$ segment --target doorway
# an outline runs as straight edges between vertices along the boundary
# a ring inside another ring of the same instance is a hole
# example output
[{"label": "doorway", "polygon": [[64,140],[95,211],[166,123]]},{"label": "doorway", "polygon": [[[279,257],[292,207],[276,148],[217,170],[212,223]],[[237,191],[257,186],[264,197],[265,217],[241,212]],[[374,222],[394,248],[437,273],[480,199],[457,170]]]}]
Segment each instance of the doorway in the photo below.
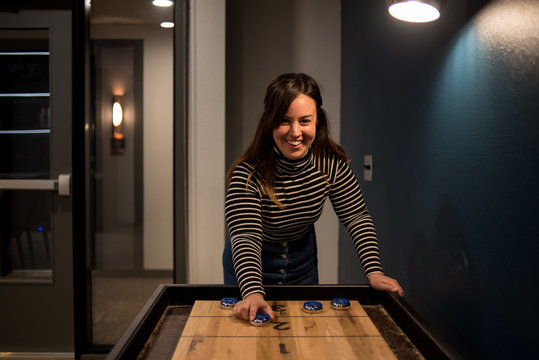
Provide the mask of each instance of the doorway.
[{"label": "doorway", "polygon": [[[0,74],[0,152],[0,269],[0,352],[32,354],[44,358],[52,354],[57,358],[77,358],[99,353],[105,354],[143,305],[159,283],[185,279],[185,237],[175,235],[184,232],[185,212],[177,212],[178,207],[185,208],[184,166],[179,166],[180,175],[174,184],[174,170],[185,157],[185,91],[176,84],[185,83],[185,42],[174,57],[174,42],[183,41],[185,28],[181,27],[181,36],[174,37],[173,30],[160,28],[159,21],[136,20],[130,12],[152,2],[92,0],[91,10],[98,11],[101,4],[105,11],[86,28],[90,19],[90,2],[58,0],[46,3],[5,1],[0,6],[0,65],[2,71],[23,66],[12,83],[18,88],[8,90],[7,73]],[[125,105],[124,141],[116,136],[112,123],[100,140],[112,161],[125,157],[135,143],[133,175],[125,177],[134,182],[129,192],[122,179],[113,197],[124,191],[134,195],[126,211],[116,211],[116,223],[127,222],[125,217],[128,212],[132,227],[116,240],[107,230],[110,192],[96,191],[98,179],[105,174],[96,162],[95,139],[97,105],[104,113],[114,106],[114,99],[102,94],[100,106],[92,98],[97,84],[90,75],[93,64],[88,58],[92,50],[85,47],[91,38],[109,47],[109,42],[120,41],[121,48],[132,48],[133,70],[142,64],[142,71],[135,70],[140,77],[141,95],[123,95],[119,102]],[[133,311],[122,318],[114,336],[100,339],[93,321],[110,317],[115,311],[114,305],[123,310],[130,307]],[[127,122],[130,110],[142,116],[132,130]],[[40,79],[29,81],[30,69],[45,69]],[[156,10],[143,7],[142,13],[152,18]],[[160,9],[159,15],[172,19],[173,8],[164,15]],[[172,145],[179,131],[183,142]],[[179,108],[178,115],[174,115],[173,98]],[[106,308],[108,313],[99,316],[100,307]],[[116,6],[119,17],[108,11]],[[107,251],[116,248],[116,258]],[[184,9],[187,2],[177,1]],[[174,92],[174,81],[179,91]],[[179,126],[173,127],[174,118]]]},{"label": "doorway", "polygon": [[[93,0],[90,17],[92,104],[93,114],[89,128],[89,201],[91,278],[90,335],[92,345],[106,349],[117,341],[158,285],[162,283],[173,283],[173,130],[173,30],[160,27],[160,21],[171,20],[173,9],[156,8],[149,0],[122,1]],[[114,118],[115,106],[122,110],[122,122],[119,126]]]}]

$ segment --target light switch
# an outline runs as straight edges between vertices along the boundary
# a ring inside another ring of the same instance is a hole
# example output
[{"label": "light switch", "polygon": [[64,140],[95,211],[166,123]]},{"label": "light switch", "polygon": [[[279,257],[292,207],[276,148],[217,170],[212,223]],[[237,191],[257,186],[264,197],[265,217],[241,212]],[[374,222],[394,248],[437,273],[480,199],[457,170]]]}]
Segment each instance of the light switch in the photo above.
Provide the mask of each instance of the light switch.
[{"label": "light switch", "polygon": [[364,180],[367,181],[372,181],[373,171],[373,164],[372,155],[364,155],[364,162],[363,166],[364,172]]}]

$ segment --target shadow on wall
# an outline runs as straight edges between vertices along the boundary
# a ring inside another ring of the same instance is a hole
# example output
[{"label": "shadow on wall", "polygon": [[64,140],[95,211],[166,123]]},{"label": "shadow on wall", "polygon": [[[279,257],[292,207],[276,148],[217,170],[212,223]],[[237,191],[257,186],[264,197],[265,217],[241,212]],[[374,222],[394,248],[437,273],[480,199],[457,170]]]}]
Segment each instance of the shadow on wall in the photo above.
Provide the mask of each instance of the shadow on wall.
[{"label": "shadow on wall", "polygon": [[[410,280],[409,301],[421,309],[422,316],[427,319],[433,324],[446,324],[445,330],[439,330],[442,338],[451,338],[454,347],[459,348],[465,358],[477,358],[478,354],[474,344],[467,341],[480,331],[478,312],[479,305],[477,301],[478,293],[475,285],[477,280],[476,273],[468,260],[467,240],[458,216],[458,210],[446,199],[441,202],[441,207],[437,216],[435,226],[435,231],[432,237],[428,238],[422,233],[417,233],[410,248],[409,276]],[[463,323],[467,323],[466,329],[459,327]]]},{"label": "shadow on wall", "polygon": [[[373,216],[379,236],[384,268],[390,276],[397,278],[405,289],[406,299],[438,333],[467,359],[536,358],[538,289],[530,283],[539,277],[539,234],[537,205],[539,201],[539,128],[537,123],[539,79],[539,0],[496,0],[476,9],[473,14],[466,14],[465,4],[480,0],[451,1],[453,12],[436,23],[416,25],[395,22],[387,18],[382,4],[375,0],[360,2],[343,0],[343,68],[342,143],[352,159],[361,159],[366,154],[374,154],[374,181],[362,185],[367,204]],[[357,259],[353,259],[345,233],[340,234],[343,250],[339,258],[340,281],[348,283],[359,267]],[[352,162],[357,175],[361,173],[361,167]]]}]

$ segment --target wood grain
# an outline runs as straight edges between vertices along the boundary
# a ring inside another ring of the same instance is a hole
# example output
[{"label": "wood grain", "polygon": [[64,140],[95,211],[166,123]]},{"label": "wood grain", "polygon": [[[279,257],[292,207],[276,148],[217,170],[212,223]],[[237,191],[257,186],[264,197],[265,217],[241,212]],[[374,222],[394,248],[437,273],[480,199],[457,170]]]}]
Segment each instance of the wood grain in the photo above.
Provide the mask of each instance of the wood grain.
[{"label": "wood grain", "polygon": [[357,301],[351,301],[351,308],[345,311],[331,310],[329,301],[321,301],[325,310],[317,314],[308,314],[301,310],[304,301],[278,301],[270,302],[274,310],[275,320],[269,326],[257,327],[234,317],[231,310],[222,309],[217,301],[196,301],[173,356],[173,360],[188,359],[352,359],[362,358],[371,359],[395,359],[394,355],[370,319]]}]

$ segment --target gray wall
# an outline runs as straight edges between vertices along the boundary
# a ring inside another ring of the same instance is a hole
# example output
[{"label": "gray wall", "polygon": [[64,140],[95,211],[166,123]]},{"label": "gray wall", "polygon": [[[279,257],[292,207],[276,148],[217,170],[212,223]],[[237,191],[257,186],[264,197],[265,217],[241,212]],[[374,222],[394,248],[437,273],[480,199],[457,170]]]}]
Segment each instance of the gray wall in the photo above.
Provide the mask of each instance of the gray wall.
[{"label": "gray wall", "polygon": [[[534,305],[539,294],[537,288],[539,248],[538,216],[539,112],[539,2],[530,0],[493,1],[480,8],[474,1],[449,1],[440,21],[429,24],[408,24],[391,19],[386,13],[385,2],[376,0],[360,1],[342,0],[342,142],[352,157],[354,170],[359,174],[362,165],[356,160],[367,154],[373,154],[374,174],[373,183],[363,183],[362,187],[377,228],[386,272],[399,280],[404,287],[407,301],[466,358],[534,358],[538,317]],[[354,270],[358,265],[345,234],[341,230],[340,282],[347,283],[364,281]]]},{"label": "gray wall", "polygon": [[[95,152],[91,156],[96,164],[94,177],[96,190],[95,199],[96,204],[95,219],[95,269],[139,269],[142,257],[141,251],[142,223],[142,171],[143,167],[142,150],[142,59],[143,45],[142,40],[95,40],[93,44],[95,75]],[[112,100],[114,96],[121,96],[123,112],[123,130],[125,142],[125,152],[121,154],[111,154],[112,120]],[[124,253],[122,257],[117,256],[118,252]]]},{"label": "gray wall", "polygon": [[91,31],[91,38],[97,40],[127,39],[143,41],[142,78],[143,87],[142,104],[143,130],[143,172],[142,176],[143,188],[142,192],[143,212],[143,266],[145,270],[171,270],[173,266],[173,235],[172,202],[173,136],[173,41],[172,31],[149,24],[92,24]]},{"label": "gray wall", "polygon": [[228,167],[241,154],[252,138],[259,116],[263,109],[263,99],[266,88],[270,81],[280,74],[288,72],[306,72],[321,83],[325,107],[332,119],[332,133],[334,137],[339,138],[340,91],[340,2],[320,0],[279,0],[275,1],[257,0],[236,0],[227,2],[227,65],[226,69],[227,81],[227,114],[226,125],[227,139],[226,163]]},{"label": "gray wall", "polygon": [[[290,72],[302,72],[312,75],[320,84],[325,108],[330,118],[332,136],[338,141],[340,130],[341,50],[340,2],[323,0],[280,0],[276,1],[258,0],[235,0],[227,2],[226,97],[226,163],[227,169],[248,145],[254,132],[259,116],[263,109],[263,99],[266,88],[270,81],[280,74]],[[320,279],[321,283],[337,283],[338,233],[338,221],[328,201],[321,217],[316,226],[318,244]]]}]

